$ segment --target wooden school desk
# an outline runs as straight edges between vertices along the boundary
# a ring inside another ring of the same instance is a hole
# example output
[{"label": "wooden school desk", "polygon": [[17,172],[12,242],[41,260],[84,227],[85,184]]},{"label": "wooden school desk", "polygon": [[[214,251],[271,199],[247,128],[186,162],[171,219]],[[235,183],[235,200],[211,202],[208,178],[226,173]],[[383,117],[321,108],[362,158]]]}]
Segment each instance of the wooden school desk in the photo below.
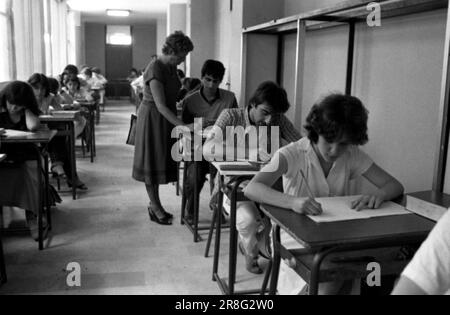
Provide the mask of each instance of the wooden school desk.
[{"label": "wooden school desk", "polygon": [[50,123],[61,124],[65,126],[65,130],[58,130],[56,136],[59,137],[64,137],[68,138],[70,151],[69,154],[70,155],[72,186],[72,196],[75,201],[77,197],[77,189],[75,180],[76,174],[76,163],[75,140],[75,122],[80,112],[71,112],[67,114],[70,116],[59,117],[53,116],[39,116],[41,123]]},{"label": "wooden school desk", "polygon": [[[217,282],[224,295],[249,294],[259,293],[260,289],[239,292],[235,292],[237,253],[238,233],[236,229],[236,218],[237,202],[244,201],[248,201],[240,190],[239,187],[242,183],[253,178],[260,170],[248,170],[250,166],[248,162],[214,162],[213,165],[218,171],[219,181],[219,191],[218,204],[213,217],[216,221],[216,233],[213,270],[213,280]],[[221,213],[223,204],[224,194],[231,200],[230,215],[230,234],[229,265],[228,284],[218,275],[218,268],[220,252],[220,243],[222,222],[221,217]],[[224,183],[226,177],[233,179],[232,183],[228,185]]]},{"label": "wooden school desk", "polygon": [[[7,282],[6,266],[5,265],[4,254],[3,250],[2,237],[1,232],[0,234],[0,284],[3,284]],[[0,163],[7,158],[5,154],[0,154]]]},{"label": "wooden school desk", "polygon": [[[42,174],[44,174],[44,186],[39,185],[39,197],[38,195],[39,205],[38,220],[39,250],[44,250],[43,239],[44,232],[43,225],[43,211],[46,206],[46,210],[48,225],[47,229],[51,230],[52,226],[51,219],[51,206],[48,199],[49,183],[49,173],[48,160],[47,145],[56,135],[58,131],[52,130],[47,131],[41,131],[33,133],[25,133],[24,135],[10,136],[5,135],[1,137],[1,142],[4,144],[31,144],[36,151],[37,169],[37,175],[38,183],[42,183]],[[42,165],[42,161],[44,161],[44,165]]]},{"label": "wooden school desk", "polygon": [[[273,222],[273,245],[274,249],[273,268],[270,289],[270,294],[275,296],[277,289],[277,284],[281,259],[285,259],[294,262],[294,269],[310,286],[309,295],[318,295],[319,283],[339,280],[364,279],[369,273],[367,269],[368,264],[374,262],[380,262],[382,275],[399,275],[409,262],[390,255],[384,256],[384,249],[422,244],[436,223],[414,214],[373,218],[365,220],[359,220],[317,224],[307,216],[297,214],[292,211],[262,204],[261,209]],[[306,249],[290,250],[285,248],[280,241],[280,234],[281,228],[285,231]],[[366,250],[378,250],[381,256],[365,257],[359,255]],[[357,255],[352,258],[352,252]],[[348,255],[348,259],[344,259]]]}]

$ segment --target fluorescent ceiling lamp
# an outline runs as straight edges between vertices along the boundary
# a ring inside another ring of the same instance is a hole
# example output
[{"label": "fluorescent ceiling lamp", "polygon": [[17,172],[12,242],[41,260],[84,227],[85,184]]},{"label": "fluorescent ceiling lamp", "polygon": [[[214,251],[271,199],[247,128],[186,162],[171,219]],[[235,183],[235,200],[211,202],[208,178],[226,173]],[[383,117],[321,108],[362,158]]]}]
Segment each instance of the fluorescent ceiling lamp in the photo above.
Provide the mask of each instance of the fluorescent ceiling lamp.
[{"label": "fluorescent ceiling lamp", "polygon": [[130,11],[128,10],[107,10],[107,14],[108,16],[117,17],[128,17],[130,15]]}]

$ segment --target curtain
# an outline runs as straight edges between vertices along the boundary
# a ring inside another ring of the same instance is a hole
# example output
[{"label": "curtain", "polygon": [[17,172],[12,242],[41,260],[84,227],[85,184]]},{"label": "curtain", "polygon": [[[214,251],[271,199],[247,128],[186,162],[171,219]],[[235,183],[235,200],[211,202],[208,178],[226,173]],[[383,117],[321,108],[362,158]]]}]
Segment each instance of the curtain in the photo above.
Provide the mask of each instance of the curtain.
[{"label": "curtain", "polygon": [[12,34],[11,19],[12,14],[11,9],[11,0],[0,0],[0,66],[0,82],[7,81],[11,80],[15,78],[15,69],[13,66],[14,62],[13,55]]},{"label": "curtain", "polygon": [[43,0],[14,0],[12,5],[14,25],[14,39],[16,63],[17,75],[17,79],[22,80],[27,80],[34,72],[44,73],[46,70],[46,62],[44,36],[45,32],[44,9]]}]

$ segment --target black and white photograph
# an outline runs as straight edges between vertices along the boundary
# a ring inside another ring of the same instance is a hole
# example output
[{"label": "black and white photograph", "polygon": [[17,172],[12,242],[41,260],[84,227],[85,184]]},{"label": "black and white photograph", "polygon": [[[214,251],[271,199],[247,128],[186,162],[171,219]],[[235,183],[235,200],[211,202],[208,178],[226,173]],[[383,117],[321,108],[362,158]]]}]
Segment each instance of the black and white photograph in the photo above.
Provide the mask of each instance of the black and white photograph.
[{"label": "black and white photograph", "polygon": [[149,300],[164,312],[279,312],[297,304],[294,295],[337,295],[378,296],[401,295],[450,295],[450,6],[447,0],[0,0],[0,295],[118,295],[163,296]]}]

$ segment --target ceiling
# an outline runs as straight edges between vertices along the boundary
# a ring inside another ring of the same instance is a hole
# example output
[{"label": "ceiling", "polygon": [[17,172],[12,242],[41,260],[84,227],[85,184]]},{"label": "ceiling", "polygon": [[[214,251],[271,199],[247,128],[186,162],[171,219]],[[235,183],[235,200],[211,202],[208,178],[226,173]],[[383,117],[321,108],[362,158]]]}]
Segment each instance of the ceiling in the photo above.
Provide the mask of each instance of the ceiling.
[{"label": "ceiling", "polygon": [[[166,17],[168,5],[170,3],[186,3],[188,0],[67,0],[68,4],[71,8],[73,10],[81,12],[82,21],[87,22],[92,22],[110,24],[144,24],[153,23],[158,19],[163,19]],[[106,9],[123,9],[132,11],[130,17],[123,18],[110,17],[106,15]]]}]

